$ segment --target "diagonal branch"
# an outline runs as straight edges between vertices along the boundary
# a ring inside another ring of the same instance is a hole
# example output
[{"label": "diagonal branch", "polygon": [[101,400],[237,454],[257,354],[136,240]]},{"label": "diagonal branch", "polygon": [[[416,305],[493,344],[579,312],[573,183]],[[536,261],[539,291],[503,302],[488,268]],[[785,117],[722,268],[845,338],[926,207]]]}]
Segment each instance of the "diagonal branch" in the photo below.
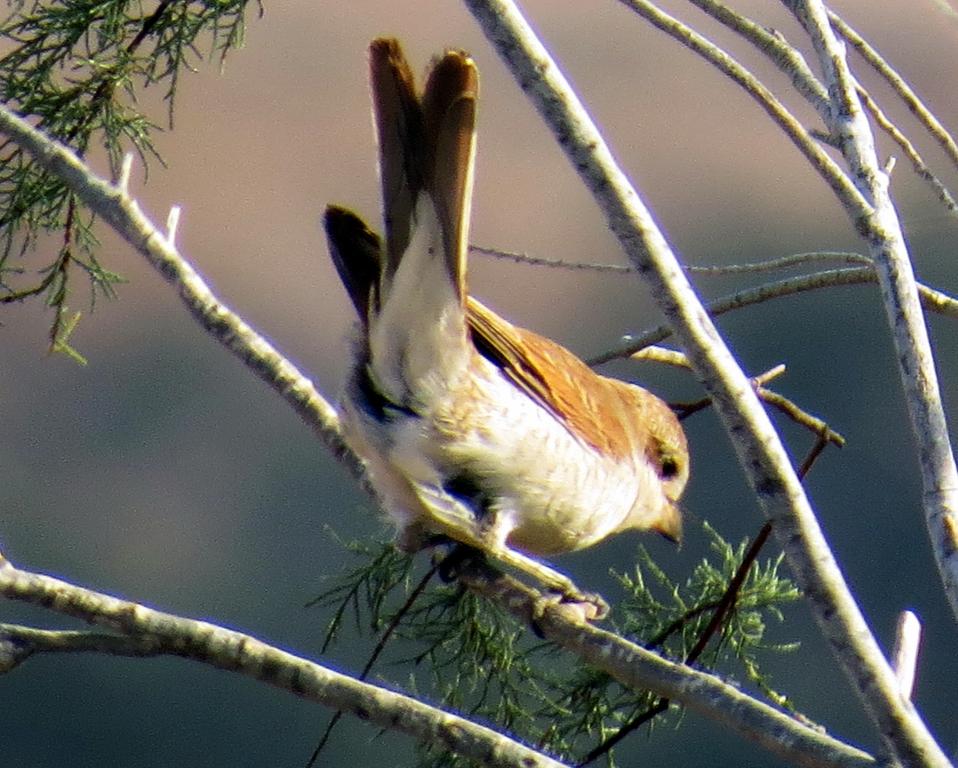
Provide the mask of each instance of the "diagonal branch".
[{"label": "diagonal branch", "polygon": [[52,632],[0,624],[0,674],[34,654],[44,652],[96,652],[127,656],[175,655],[247,676],[312,701],[349,712],[383,727],[408,734],[423,742],[439,745],[486,765],[507,768],[562,768],[563,764],[522,745],[493,730],[406,696],[353,678],[264,643],[248,635],[203,622],[168,614],[42,575],[21,570],[0,556],[0,595],[38,605],[106,627],[118,634],[79,632]]},{"label": "diagonal branch", "polygon": [[[660,230],[613,156],[574,91],[516,6],[508,0],[465,0],[487,36],[553,132],[603,212],[631,262],[637,267],[686,351],[724,423],[748,479],[768,518],[822,631],[877,728],[896,755],[909,764],[949,765],[915,710],[901,700],[891,670],[849,590],[779,438],[746,378],[708,317]],[[850,180],[829,159],[825,164],[813,153],[807,155],[832,186],[859,224],[872,209],[857,190],[849,191]],[[806,151],[804,128],[790,136]],[[751,93],[761,96],[767,91],[749,86]],[[762,98],[766,109],[779,102]]]},{"label": "diagonal branch", "polygon": [[[808,32],[834,100],[831,130],[852,172],[856,185],[872,203],[875,212],[862,223],[877,273],[887,319],[892,335],[914,439],[917,443],[926,523],[946,596],[958,619],[958,476],[936,372],[934,358],[919,301],[919,295],[908,250],[888,187],[888,178],[879,165],[870,128],[845,57],[843,44],[837,40],[826,7],[818,0],[785,2]],[[894,742],[895,752],[904,763],[923,755],[907,752],[908,745]],[[892,738],[891,727],[882,727],[885,738]],[[893,680],[883,680],[882,684],[893,688]]]},{"label": "diagonal branch", "polygon": [[45,169],[65,182],[83,202],[109,223],[113,229],[150,263],[177,291],[181,300],[194,318],[208,333],[237,357],[282,397],[315,432],[335,456],[359,478],[364,477],[361,463],[344,441],[340,432],[339,418],[334,408],[315,388],[310,380],[239,316],[217,298],[199,274],[180,253],[173,241],[156,227],[127,193],[125,183],[113,185],[98,177],[69,149],[53,141],[12,112],[6,105],[0,105],[0,130],[31,155]]},{"label": "diagonal branch", "polygon": [[958,166],[958,145],[948,131],[925,105],[914,91],[875,49],[838,15],[829,9],[826,9],[829,22],[835,31],[845,40],[854,47],[866,62],[888,82],[908,108],[943,149],[954,165]]},{"label": "diagonal branch", "polygon": [[[491,766],[560,768],[561,764],[516,743],[498,733],[398,693],[365,683],[275,648],[250,636],[207,623],[164,613],[46,576],[19,569],[0,557],[0,595],[46,608],[105,627],[106,632],[57,632],[0,624],[0,673],[8,671],[36,653],[93,652],[127,656],[175,655],[244,675],[328,706],[346,711],[427,742],[439,744]],[[560,605],[541,610],[543,595],[513,579],[476,564],[462,574],[469,587],[498,602],[526,623],[534,616],[548,638],[635,690],[651,689],[708,716],[797,765],[839,768],[867,768],[876,764],[869,755],[806,726],[711,675],[666,660],[615,635],[571,620]]]},{"label": "diagonal branch", "polygon": [[875,766],[871,756],[802,723],[769,705],[759,701],[715,676],[666,659],[609,631],[575,621],[573,612],[565,612],[565,606],[553,604],[543,611],[541,595],[520,582],[473,561],[460,575],[460,579],[472,590],[502,605],[521,621],[528,622],[534,617],[535,625],[547,640],[578,656],[591,666],[607,673],[622,685],[636,691],[653,691],[707,717],[740,736],[799,766]]},{"label": "diagonal branch", "polygon": [[817,78],[808,65],[803,55],[786,41],[782,33],[759,23],[715,0],[688,0],[704,12],[741,36],[765,55],[783,73],[790,78],[795,89],[823,116],[828,112],[828,96],[826,88]]},{"label": "diagonal branch", "polygon": [[950,191],[941,180],[931,170],[912,143],[884,112],[866,89],[858,83],[857,90],[862,103],[872,116],[876,123],[898,146],[910,162],[916,175],[928,184],[949,213],[953,215],[958,213],[958,205]]},{"label": "diagonal branch", "polygon": [[867,215],[870,210],[869,206],[843,169],[834,161],[796,117],[757,77],[727,52],[674,17],[666,13],[648,0],[618,0],[623,4],[705,60],[741,87],[769,116],[781,129],[849,211],[855,210],[861,216]]}]

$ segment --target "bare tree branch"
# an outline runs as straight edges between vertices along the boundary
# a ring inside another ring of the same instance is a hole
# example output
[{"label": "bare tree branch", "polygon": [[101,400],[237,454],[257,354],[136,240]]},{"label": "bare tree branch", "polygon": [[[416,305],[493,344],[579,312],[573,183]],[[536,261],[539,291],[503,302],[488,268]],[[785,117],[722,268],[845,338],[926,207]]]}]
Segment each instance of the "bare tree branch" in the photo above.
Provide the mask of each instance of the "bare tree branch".
[{"label": "bare tree branch", "polygon": [[872,116],[876,123],[899,147],[911,163],[913,169],[920,178],[926,181],[935,193],[939,200],[951,214],[958,214],[958,205],[950,191],[940,179],[932,172],[912,143],[884,112],[866,89],[858,83],[857,90],[862,103]]},{"label": "bare tree branch", "polygon": [[796,765],[803,766],[858,766],[875,765],[871,756],[803,724],[797,720],[767,704],[757,701],[739,689],[714,676],[668,660],[611,632],[575,620],[576,614],[561,605],[550,604],[543,610],[542,595],[514,579],[485,567],[480,563],[474,563],[460,574],[460,579],[476,592],[497,601],[523,622],[533,621],[545,638],[580,657],[592,666],[607,673],[623,685],[638,691],[649,690],[680,703]]},{"label": "bare tree branch", "polygon": [[[614,158],[578,98],[515,5],[507,0],[466,0],[490,40],[551,129],[606,216],[631,262],[638,268],[685,349],[724,423],[750,482],[769,519],[827,640],[887,745],[898,758],[911,765],[950,765],[915,710],[902,701],[892,669],[882,654],[842,576],[782,444],[746,378],[712,324],[654,220]],[[762,85],[726,57],[712,52],[716,65],[743,85],[779,123],[828,182],[861,228],[873,210],[845,175],[815,144],[799,124]],[[646,3],[633,0],[656,25],[672,24],[672,19]],[[701,37],[682,33],[682,42],[703,50],[713,47]]]},{"label": "bare tree branch", "polygon": [[[738,264],[714,265],[684,265],[685,271],[691,274],[712,275],[774,271],[821,261],[842,262],[849,264],[872,264],[871,259],[864,255],[852,252],[834,251],[817,251],[792,254],[763,261]],[[633,266],[586,262],[574,262],[531,255],[524,252],[510,251],[471,243],[469,247],[471,252],[524,264],[573,271],[607,272],[617,274],[633,273],[637,271]]]},{"label": "bare tree branch", "polygon": [[[516,743],[498,733],[398,693],[360,681],[268,645],[247,635],[204,622],[164,613],[46,576],[22,570],[0,557],[0,596],[37,605],[105,627],[111,631],[50,631],[0,623],[0,674],[40,653],[96,653],[140,657],[175,655],[251,677],[302,697],[361,717],[384,727],[406,733],[422,741],[440,745],[489,765],[559,768],[561,764]],[[533,619],[549,639],[638,691],[653,690],[721,722],[746,738],[799,765],[862,768],[875,764],[869,755],[817,731],[711,675],[666,660],[615,635],[574,620],[580,614],[543,601],[541,593],[486,567],[473,565],[462,574],[469,587],[501,604],[526,623]]]},{"label": "bare tree branch", "polygon": [[[746,68],[728,53],[648,0],[618,0],[623,4],[705,60],[740,86],[769,116],[782,130],[829,186],[848,211],[856,210],[862,217],[871,210],[865,200],[844,171],[819,145],[815,138],[773,93]],[[783,62],[779,58],[776,62],[781,66]]]},{"label": "bare tree branch", "polygon": [[[801,53],[787,42],[779,32],[770,29],[714,0],[688,0],[693,4],[747,40],[770,59],[783,73],[790,77],[795,88],[819,113],[827,124],[830,106],[827,90],[811,71]],[[834,27],[892,87],[926,129],[940,144],[952,160],[958,165],[958,148],[949,134],[901,77],[872,46],[839,17],[829,10],[828,15]],[[911,162],[916,174],[930,185],[944,206],[953,214],[958,212],[954,198],[938,177],[929,169],[911,143],[897,127],[885,116],[881,109],[859,83],[859,94],[878,124],[899,146]]]},{"label": "bare tree branch", "polygon": [[[906,403],[918,452],[923,488],[923,502],[926,523],[947,599],[958,619],[958,473],[952,449],[931,347],[920,306],[918,291],[907,247],[888,188],[888,177],[879,164],[870,127],[844,54],[844,46],[836,37],[827,10],[819,0],[784,0],[808,32],[834,100],[830,128],[859,188],[873,207],[873,212],[863,221],[857,219],[874,260],[889,327],[892,331]],[[898,753],[906,761],[907,755]]]},{"label": "bare tree branch", "polygon": [[[829,287],[877,283],[879,278],[872,267],[828,270],[781,280],[742,290],[706,303],[705,310],[713,317],[735,310],[774,299]],[[636,335],[630,335],[625,342],[588,360],[590,365],[598,365],[617,359],[629,357],[646,347],[669,338],[674,333],[669,325],[662,325]],[[920,283],[918,287],[921,304],[924,309],[950,317],[958,318],[958,299]]]},{"label": "bare tree branch", "polygon": [[252,637],[214,625],[161,612],[36,573],[20,570],[0,555],[0,595],[40,606],[111,629],[119,635],[96,632],[54,632],[0,624],[0,674],[35,654],[55,652],[94,652],[128,656],[176,655],[247,676],[315,702],[344,711],[388,729],[406,733],[424,743],[437,745],[491,766],[507,768],[562,768],[563,764],[522,745],[493,730],[421,702],[417,699],[366,683],[268,645]]},{"label": "bare tree branch", "polygon": [[[868,265],[863,268],[825,270],[746,288],[713,300],[706,304],[706,311],[713,317],[735,310],[774,299],[825,288],[874,283],[878,282],[871,257],[851,252],[816,251],[788,255],[764,261],[722,265],[684,265],[686,273],[705,276],[756,273],[780,270],[817,262],[832,261]],[[617,274],[638,273],[636,267],[598,263],[571,262],[483,246],[469,246],[473,252],[529,265],[576,271],[608,272]],[[637,335],[629,334],[621,344],[588,360],[591,365],[599,365],[615,359],[630,357],[639,351],[672,335],[671,327],[662,325]],[[946,293],[920,282],[917,285],[922,308],[928,311],[958,319],[958,300]]]},{"label": "bare tree branch", "polygon": [[826,9],[829,22],[842,38],[852,45],[865,61],[889,83],[909,109],[939,144],[954,164],[958,167],[958,146],[948,131],[937,119],[900,75],[894,70],[876,50],[839,16],[830,9]]},{"label": "bare tree branch", "polygon": [[321,439],[335,456],[359,478],[363,477],[362,464],[342,439],[336,410],[315,388],[310,380],[239,316],[218,299],[192,266],[179,252],[169,233],[175,233],[175,218],[170,218],[168,233],[160,231],[141,210],[137,202],[126,193],[128,170],[121,172],[120,183],[113,185],[95,175],[72,151],[53,141],[2,105],[0,109],[0,130],[33,156],[42,167],[68,184],[81,200],[102,217],[176,289],[182,301],[196,321],[211,335],[284,398]]},{"label": "bare tree branch", "polygon": [[786,41],[781,33],[757,22],[715,0],[688,0],[704,12],[741,36],[769,58],[781,71],[791,79],[796,90],[823,116],[828,113],[828,97],[827,90],[810,69],[803,55]]},{"label": "bare tree branch", "polygon": [[690,273],[703,276],[776,271],[825,261],[845,263],[851,265],[871,264],[871,260],[866,256],[854,252],[832,251],[814,251],[787,255],[762,261],[737,264],[705,265],[686,265],[686,271]]}]

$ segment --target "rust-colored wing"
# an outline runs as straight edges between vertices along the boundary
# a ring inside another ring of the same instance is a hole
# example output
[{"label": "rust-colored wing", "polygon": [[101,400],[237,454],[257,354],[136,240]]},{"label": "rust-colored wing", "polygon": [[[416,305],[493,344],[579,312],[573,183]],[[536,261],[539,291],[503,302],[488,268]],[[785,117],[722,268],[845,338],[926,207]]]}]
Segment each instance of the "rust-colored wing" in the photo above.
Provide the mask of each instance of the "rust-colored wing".
[{"label": "rust-colored wing", "polygon": [[[560,345],[531,331],[514,326],[470,296],[468,302],[468,320],[476,350],[500,367],[505,375],[530,397],[550,412],[574,435],[608,455],[624,459],[632,455],[636,447],[644,442],[646,432],[635,406],[619,387],[631,386],[598,375],[576,356]],[[654,397],[649,393],[634,388],[648,397]]]}]

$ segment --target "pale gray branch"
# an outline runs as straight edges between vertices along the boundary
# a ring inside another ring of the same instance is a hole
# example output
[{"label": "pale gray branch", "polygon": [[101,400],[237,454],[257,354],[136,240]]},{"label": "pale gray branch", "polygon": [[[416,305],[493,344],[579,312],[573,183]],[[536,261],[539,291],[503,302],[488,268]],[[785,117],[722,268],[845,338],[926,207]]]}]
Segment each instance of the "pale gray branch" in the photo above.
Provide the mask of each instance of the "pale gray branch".
[{"label": "pale gray branch", "polygon": [[[139,657],[176,655],[250,677],[319,703],[355,714],[374,723],[450,749],[490,765],[558,768],[561,764],[524,747],[498,733],[398,693],[365,683],[268,645],[247,635],[204,622],[164,613],[46,576],[21,570],[0,557],[0,595],[40,606],[107,628],[111,631],[53,631],[0,623],[0,674],[35,655],[45,653],[95,653]],[[522,621],[535,620],[547,637],[636,691],[652,690],[702,713],[797,765],[861,768],[875,764],[871,756],[807,726],[713,676],[664,659],[613,634],[573,620],[576,614],[548,603],[543,613],[543,595],[511,578],[479,565],[462,573],[467,586],[505,606]]]},{"label": "pale gray branch", "polygon": [[[871,283],[877,283],[878,278],[873,268],[869,267],[829,270],[785,279],[742,290],[711,301],[705,307],[710,316],[717,316],[733,310],[775,299],[824,288]],[[630,335],[627,340],[618,346],[588,360],[590,365],[599,365],[616,359],[629,357],[646,346],[657,343],[671,336],[673,331],[669,325],[661,325],[637,335]],[[958,319],[958,299],[923,284],[918,284],[919,294],[923,309]]]},{"label": "pale gray branch", "polygon": [[[861,268],[827,270],[797,276],[744,289],[710,301],[705,307],[709,315],[715,317],[730,311],[776,299],[824,288],[873,283],[879,282],[871,258],[854,252],[841,252],[818,251],[794,254],[758,262],[723,265],[684,265],[685,272],[705,277],[757,273],[781,270],[822,261],[839,261],[847,263],[869,265]],[[609,272],[619,274],[639,272],[635,267],[596,263],[571,262],[482,246],[471,245],[471,249],[477,253],[529,265],[577,271]],[[661,325],[637,335],[628,334],[619,345],[588,360],[589,364],[595,366],[617,359],[633,356],[639,351],[672,335],[669,325]],[[958,319],[958,299],[923,283],[918,283],[919,299],[924,310]]]},{"label": "pale gray branch", "polygon": [[871,264],[871,260],[866,256],[854,252],[832,251],[815,251],[787,255],[762,261],[723,265],[686,265],[685,269],[688,273],[704,276],[777,271],[818,262],[840,262],[848,264]]},{"label": "pale gray branch", "polygon": [[917,668],[917,663],[922,631],[921,623],[915,614],[907,610],[900,613],[896,628],[896,634],[892,657],[892,665],[898,679],[901,691],[903,697],[911,699]]},{"label": "pale gray branch", "polygon": [[899,147],[910,162],[914,171],[918,177],[926,181],[948,212],[954,215],[958,213],[958,205],[950,191],[942,181],[933,173],[912,143],[896,125],[891,121],[866,89],[858,83],[858,94],[864,106],[871,114],[876,123]]},{"label": "pale gray branch", "polygon": [[[795,88],[828,121],[830,105],[826,89],[811,71],[801,53],[787,43],[780,33],[766,27],[714,0],[688,0],[693,4],[750,42],[761,51],[784,73],[790,77]],[[866,61],[891,83],[900,96],[956,162],[958,158],[953,140],[932,114],[922,103],[893,68],[864,40],[835,14],[829,11],[829,16],[839,33],[859,49]],[[944,184],[926,165],[913,145],[864,89],[859,86],[862,99],[880,127],[887,133],[909,159],[917,175],[929,184],[945,207],[953,214],[958,212],[954,198]]]},{"label": "pale gray branch", "polygon": [[712,17],[747,40],[770,59],[783,73],[790,77],[795,88],[823,117],[828,113],[828,97],[827,90],[810,69],[803,55],[786,41],[781,33],[757,22],[715,0],[688,0],[693,4]]},{"label": "pale gray branch", "polygon": [[562,605],[549,604],[543,611],[542,595],[514,579],[475,563],[460,575],[461,580],[478,593],[495,600],[523,622],[533,621],[546,638],[605,672],[623,685],[636,691],[650,690],[703,715],[744,738],[797,765],[821,768],[828,766],[875,766],[872,756],[808,726],[767,704],[759,701],[715,676],[666,659],[613,633],[575,621],[575,612]]},{"label": "pale gray branch", "polygon": [[175,216],[167,223],[172,227],[166,232],[155,226],[126,191],[125,171],[116,185],[99,178],[69,149],[53,141],[3,105],[0,109],[0,130],[34,158],[39,165],[62,180],[85,203],[151,264],[177,291],[181,300],[198,323],[251,370],[284,398],[321,439],[336,457],[360,479],[364,476],[360,461],[342,439],[337,411],[315,388],[310,380],[239,316],[218,299],[189,262],[181,255],[169,234],[175,231]]},{"label": "pale gray branch", "polygon": [[[958,619],[958,476],[934,362],[910,257],[888,186],[887,174],[880,168],[869,124],[858,97],[855,81],[848,67],[843,45],[836,37],[828,12],[820,0],[784,0],[808,33],[834,100],[830,128],[859,188],[873,206],[873,214],[855,221],[866,240],[873,259],[892,337],[921,470],[925,519],[947,599]],[[894,713],[877,710],[884,739],[902,762],[914,765],[925,759],[930,764],[950,765],[947,758],[917,719],[884,719]],[[882,696],[893,697],[897,688],[893,673],[876,678],[883,691]],[[866,707],[876,699],[862,692]]]},{"label": "pale gray branch", "polygon": [[[687,353],[726,426],[741,463],[823,631],[875,725],[895,755],[908,764],[948,765],[916,712],[901,699],[895,679],[848,588],[780,440],[746,378],[715,329],[654,220],[614,158],[573,90],[515,5],[507,0],[466,0],[489,39],[539,111],[606,216],[627,255],[647,283]],[[767,90],[739,71],[728,58],[712,52],[716,65],[746,87],[786,130],[828,182],[861,227],[873,210],[838,167],[814,145],[807,133]],[[638,0],[630,0],[658,27],[671,29],[674,19]],[[713,47],[698,36],[680,33],[682,43],[704,50]]]},{"label": "pale gray branch", "polygon": [[387,729],[399,731],[420,740],[474,759],[485,765],[507,768],[562,768],[563,764],[522,745],[493,730],[406,696],[356,679],[268,645],[248,635],[205,622],[180,617],[80,587],[54,578],[18,569],[0,555],[0,595],[44,607],[102,626],[120,634],[92,632],[54,632],[0,624],[0,674],[34,654],[56,652],[95,652],[129,656],[175,655],[247,676],[315,702],[344,711]]},{"label": "pale gray branch", "polygon": [[[850,264],[872,264],[871,258],[854,252],[834,251],[817,251],[791,254],[762,261],[720,265],[683,265],[687,273],[709,276],[772,271],[776,271],[821,261],[842,262]],[[576,262],[532,255],[525,252],[518,252],[473,244],[469,246],[471,252],[517,263],[571,271],[591,271],[601,273],[623,274],[637,272],[635,268],[631,266],[589,262]]]},{"label": "pale gray branch", "polygon": [[512,251],[472,244],[469,247],[471,253],[483,255],[533,266],[542,266],[557,269],[572,271],[589,271],[603,273],[624,274],[633,272],[634,268],[624,265],[578,262],[535,256],[522,252]]},{"label": "pale gray branch", "polygon": [[940,145],[954,164],[958,167],[958,145],[948,131],[925,105],[910,86],[905,81],[885,60],[881,54],[840,17],[830,9],[826,9],[829,22],[842,38],[854,47],[867,63],[887,81],[910,110]]},{"label": "pale gray branch", "polygon": [[773,93],[746,68],[725,51],[677,19],[668,14],[648,0],[618,0],[623,4],[705,60],[745,90],[783,131],[840,199],[848,211],[855,210],[863,217],[870,211],[870,207],[846,174],[830,156],[821,148],[816,140],[802,124]]},{"label": "pale gray branch", "polygon": [[165,649],[161,640],[151,635],[135,635],[131,636],[83,630],[48,630],[12,624],[0,623],[0,673],[5,673],[33,656],[48,653],[93,653],[129,657],[151,657],[170,654],[169,650]]}]

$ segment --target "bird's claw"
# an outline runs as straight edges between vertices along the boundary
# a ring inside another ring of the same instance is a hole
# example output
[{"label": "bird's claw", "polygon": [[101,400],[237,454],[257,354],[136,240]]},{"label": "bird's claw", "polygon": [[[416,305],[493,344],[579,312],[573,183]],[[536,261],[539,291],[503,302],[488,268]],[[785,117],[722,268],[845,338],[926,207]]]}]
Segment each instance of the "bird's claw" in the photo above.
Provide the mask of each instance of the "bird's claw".
[{"label": "bird's claw", "polygon": [[586,593],[578,592],[572,593],[558,593],[554,592],[543,595],[534,602],[531,619],[532,628],[538,636],[543,636],[542,627],[542,621],[547,611],[554,611],[567,621],[577,624],[583,624],[604,619],[608,614],[610,609],[609,605],[598,593]]}]

